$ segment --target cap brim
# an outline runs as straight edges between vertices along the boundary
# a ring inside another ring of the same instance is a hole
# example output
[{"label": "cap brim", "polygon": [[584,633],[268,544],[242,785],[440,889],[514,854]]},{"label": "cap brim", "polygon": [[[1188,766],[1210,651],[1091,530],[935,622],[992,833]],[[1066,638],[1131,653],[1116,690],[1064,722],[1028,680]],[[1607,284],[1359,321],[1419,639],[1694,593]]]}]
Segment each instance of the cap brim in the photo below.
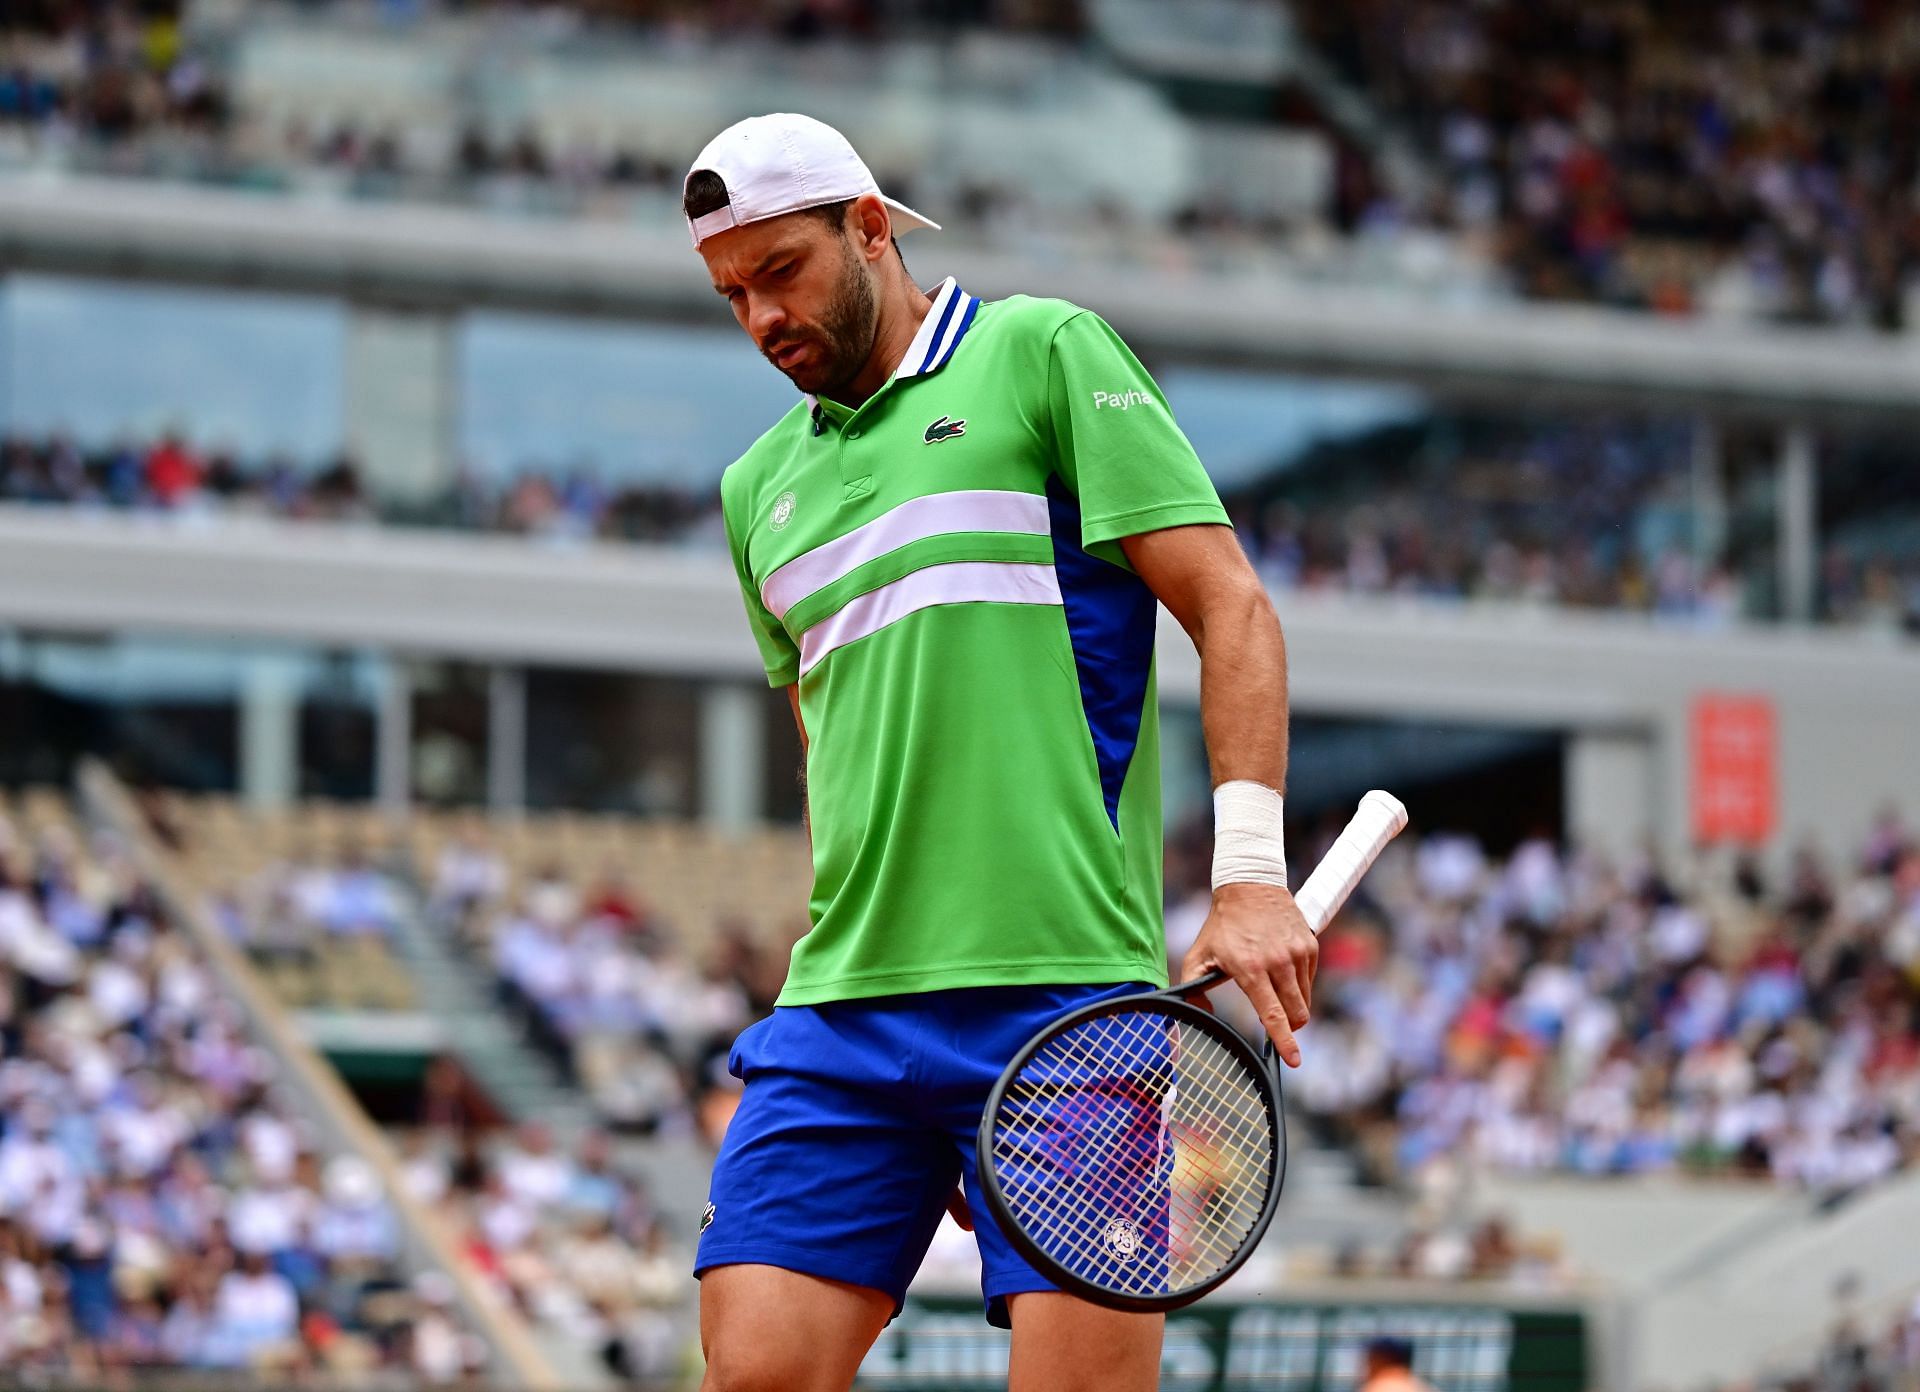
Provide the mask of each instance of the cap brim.
[{"label": "cap brim", "polygon": [[920,229],[940,231],[940,224],[918,213],[904,204],[882,194],[881,201],[892,211],[895,236],[904,232]]},{"label": "cap brim", "polygon": [[[741,223],[730,206],[724,206],[696,219],[687,219],[687,225],[696,249],[708,238],[733,228],[805,210],[805,206],[768,213]],[[902,203],[879,193],[881,200],[891,211],[894,235],[921,229],[941,230],[940,225]]]}]

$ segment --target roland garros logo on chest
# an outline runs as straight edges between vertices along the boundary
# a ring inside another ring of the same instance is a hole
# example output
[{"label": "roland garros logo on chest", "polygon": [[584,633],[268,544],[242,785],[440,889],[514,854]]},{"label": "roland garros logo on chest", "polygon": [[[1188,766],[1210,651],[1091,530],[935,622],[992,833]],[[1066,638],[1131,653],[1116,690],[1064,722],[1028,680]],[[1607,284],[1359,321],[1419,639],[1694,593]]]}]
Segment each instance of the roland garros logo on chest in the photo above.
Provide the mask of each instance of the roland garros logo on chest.
[{"label": "roland garros logo on chest", "polygon": [[769,519],[770,529],[777,532],[785,528],[793,518],[796,506],[795,494],[789,490],[779,495],[772,508]]}]

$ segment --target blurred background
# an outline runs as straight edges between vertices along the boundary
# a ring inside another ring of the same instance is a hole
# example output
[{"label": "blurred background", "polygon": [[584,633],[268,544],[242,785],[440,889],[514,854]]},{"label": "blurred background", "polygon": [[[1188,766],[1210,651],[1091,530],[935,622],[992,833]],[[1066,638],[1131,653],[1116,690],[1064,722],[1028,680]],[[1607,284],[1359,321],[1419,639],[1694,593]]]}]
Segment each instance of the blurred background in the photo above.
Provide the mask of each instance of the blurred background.
[{"label": "blurred background", "polygon": [[[892,192],[947,224],[905,247],[920,282],[1064,296],[1103,312],[1152,366],[1272,589],[1293,654],[1292,864],[1306,867],[1368,786],[1398,791],[1414,822],[1328,936],[1304,1067],[1289,1079],[1295,1150],[1280,1218],[1250,1269],[1169,1326],[1164,1387],[1345,1392],[1369,1337],[1401,1335],[1441,1392],[1920,1388],[1920,10],[1894,0],[572,0],[5,0],[0,20],[0,1381],[53,1388],[684,1388],[699,1380],[689,1253],[733,1091],[727,1044],[776,994],[809,886],[790,715],[760,679],[716,517],[719,472],[792,401],[713,297],[676,210],[686,160],[730,120],[790,108],[839,124]],[[972,1242],[948,1226],[861,1385],[938,1391],[1005,1385],[1006,1341],[979,1318]],[[1210,851],[1195,659],[1176,630],[1161,647],[1169,943],[1177,957],[1203,918]]]}]

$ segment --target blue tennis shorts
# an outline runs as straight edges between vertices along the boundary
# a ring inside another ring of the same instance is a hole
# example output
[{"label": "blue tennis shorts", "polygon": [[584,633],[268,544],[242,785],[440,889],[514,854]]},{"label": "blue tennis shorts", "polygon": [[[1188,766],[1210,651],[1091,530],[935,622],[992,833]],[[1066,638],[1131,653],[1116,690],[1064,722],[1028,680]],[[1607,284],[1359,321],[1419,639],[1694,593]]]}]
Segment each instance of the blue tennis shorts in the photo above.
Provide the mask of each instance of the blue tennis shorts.
[{"label": "blue tennis shorts", "polygon": [[892,1297],[897,1314],[958,1181],[963,1184],[982,1261],[982,1291],[989,1323],[1007,1328],[1006,1298],[1021,1292],[1058,1289],[1015,1252],[984,1207],[976,1164],[976,1134],[989,1092],[1009,1060],[1035,1033],[1072,1008],[1146,987],[1130,984],[973,988],[779,1008],[738,1036],[728,1066],[745,1087],[717,1158],[695,1260],[695,1275],[728,1264],[766,1264],[880,1290]]}]

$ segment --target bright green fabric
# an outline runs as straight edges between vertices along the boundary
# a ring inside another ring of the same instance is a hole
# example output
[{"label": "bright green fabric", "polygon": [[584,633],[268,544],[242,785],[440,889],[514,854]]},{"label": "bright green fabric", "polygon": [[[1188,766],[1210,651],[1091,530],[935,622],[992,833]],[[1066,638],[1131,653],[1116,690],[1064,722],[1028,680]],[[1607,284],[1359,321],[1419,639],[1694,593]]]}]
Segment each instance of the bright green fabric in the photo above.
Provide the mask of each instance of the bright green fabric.
[{"label": "bright green fabric", "polygon": [[[833,650],[800,675],[807,631],[956,562],[999,562],[1044,569],[1055,555],[1051,535],[965,529],[919,539],[866,559],[808,592],[776,619],[761,594],[773,572],[920,496],[994,490],[1043,497],[1053,475],[1080,501],[1083,545],[1122,567],[1118,538],[1173,525],[1227,522],[1213,488],[1147,372],[1098,316],[1061,301],[1017,297],[982,305],[949,361],[929,374],[893,380],[857,410],[800,402],[727,471],[721,486],[726,528],[751,626],[772,685],[799,683],[815,868],[810,931],[794,949],[783,1005],[968,986],[1165,980],[1157,712],[1151,673],[1146,676],[1138,739],[1110,822],[1065,612],[1059,603],[951,602],[920,609]],[[964,422],[964,434],[927,442],[939,418]]]}]

